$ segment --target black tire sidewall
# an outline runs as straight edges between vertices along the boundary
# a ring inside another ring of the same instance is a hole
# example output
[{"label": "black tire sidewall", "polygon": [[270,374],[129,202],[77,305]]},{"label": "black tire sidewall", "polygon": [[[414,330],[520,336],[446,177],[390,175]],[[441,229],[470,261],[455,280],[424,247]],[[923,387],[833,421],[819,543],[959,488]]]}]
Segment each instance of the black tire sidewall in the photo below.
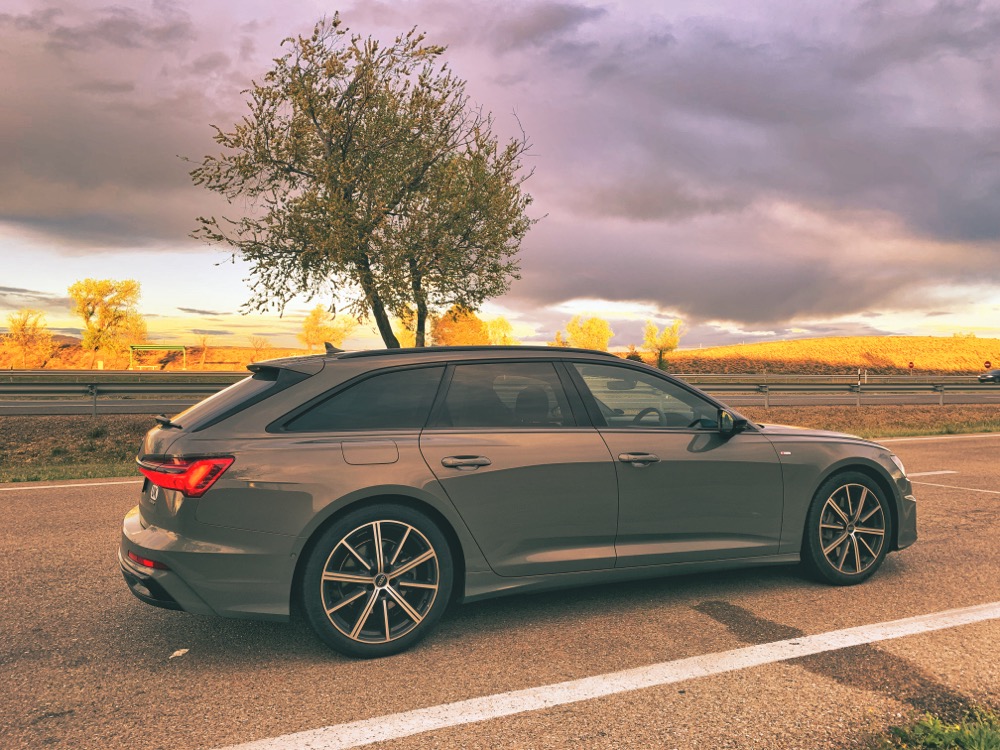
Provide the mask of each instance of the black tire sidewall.
[{"label": "black tire sidewall", "polygon": [[[885,491],[876,481],[866,474],[858,472],[841,472],[830,477],[821,484],[814,496],[806,519],[802,555],[803,561],[816,578],[824,582],[841,586],[861,583],[871,577],[881,566],[889,550],[893,534],[893,515]],[[823,508],[827,499],[838,489],[846,484],[856,484],[864,486],[875,495],[882,508],[885,526],[885,535],[882,547],[874,563],[861,573],[849,574],[837,570],[829,561],[823,553],[819,537],[819,526]]]},{"label": "black tire sidewall", "polygon": [[[300,598],[301,611],[320,639],[331,648],[343,654],[356,658],[377,658],[401,652],[413,646],[432,631],[443,614],[451,598],[454,584],[454,565],[448,540],[436,523],[423,513],[407,506],[392,504],[380,504],[369,506],[347,513],[323,531],[311,549],[303,571]],[[434,549],[437,556],[439,575],[439,585],[435,600],[425,618],[409,633],[387,643],[361,643],[344,635],[334,627],[327,617],[319,591],[323,569],[332,550],[351,531],[372,521],[398,521],[411,525],[422,533]]]}]

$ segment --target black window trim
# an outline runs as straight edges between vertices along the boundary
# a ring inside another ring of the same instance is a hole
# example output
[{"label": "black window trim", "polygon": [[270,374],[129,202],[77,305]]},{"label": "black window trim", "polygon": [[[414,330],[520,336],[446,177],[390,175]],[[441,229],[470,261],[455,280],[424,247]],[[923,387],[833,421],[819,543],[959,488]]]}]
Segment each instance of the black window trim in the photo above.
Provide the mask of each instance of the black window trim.
[{"label": "black window trim", "polygon": [[441,395],[442,384],[447,376],[447,362],[430,362],[398,367],[386,367],[364,372],[327,390],[303,403],[269,423],[265,429],[266,433],[288,435],[311,435],[327,433],[349,433],[354,434],[364,432],[393,433],[418,433],[427,425],[427,418],[421,427],[370,428],[372,427],[311,430],[295,430],[286,428],[289,423],[320,403],[335,397],[346,390],[371,378],[388,373],[434,368],[444,370],[430,408],[428,415],[432,414]]}]

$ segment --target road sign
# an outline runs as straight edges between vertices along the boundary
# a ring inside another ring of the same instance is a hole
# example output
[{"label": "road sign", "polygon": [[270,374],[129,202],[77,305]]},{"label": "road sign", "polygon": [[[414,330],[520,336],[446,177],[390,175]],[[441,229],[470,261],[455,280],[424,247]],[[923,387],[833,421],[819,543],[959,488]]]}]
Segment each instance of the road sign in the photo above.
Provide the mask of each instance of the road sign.
[{"label": "road sign", "polygon": [[987,360],[984,364],[984,368],[988,370],[992,368],[992,364],[991,361]]},{"label": "road sign", "polygon": [[910,361],[908,365],[909,369],[911,369],[911,371],[914,367],[914,362]]}]

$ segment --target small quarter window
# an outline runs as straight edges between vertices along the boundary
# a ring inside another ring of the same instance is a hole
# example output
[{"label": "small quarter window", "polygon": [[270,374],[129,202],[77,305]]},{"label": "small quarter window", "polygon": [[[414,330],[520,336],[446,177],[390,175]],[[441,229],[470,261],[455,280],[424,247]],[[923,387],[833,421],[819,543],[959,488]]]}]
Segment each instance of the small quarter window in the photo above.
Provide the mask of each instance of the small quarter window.
[{"label": "small quarter window", "polygon": [[318,403],[289,421],[284,428],[289,431],[338,431],[400,429],[419,429],[424,426],[444,370],[443,366],[391,371],[370,377]]}]

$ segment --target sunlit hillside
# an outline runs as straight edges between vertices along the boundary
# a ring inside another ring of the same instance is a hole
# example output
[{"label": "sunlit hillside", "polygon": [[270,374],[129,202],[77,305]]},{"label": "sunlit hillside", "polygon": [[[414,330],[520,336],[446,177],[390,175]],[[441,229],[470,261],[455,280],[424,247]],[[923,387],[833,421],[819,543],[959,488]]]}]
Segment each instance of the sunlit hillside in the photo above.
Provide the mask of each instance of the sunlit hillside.
[{"label": "sunlit hillside", "polygon": [[842,337],[818,338],[674,351],[667,356],[669,370],[678,373],[753,373],[844,374],[854,372],[861,368],[872,374],[904,374],[910,371],[908,364],[913,361],[915,374],[962,374],[982,371],[986,360],[1000,368],[1000,339],[965,336],[945,337],[893,337]]},{"label": "sunlit hillside", "polygon": [[[968,337],[897,337],[847,337],[806,339],[676,351],[667,354],[667,368],[673,373],[724,373],[851,374],[861,368],[871,374],[905,374],[909,372],[908,363],[914,362],[913,374],[970,374],[982,371],[986,360],[1000,368],[1000,339]],[[306,349],[262,346],[256,347],[187,347],[186,369],[190,371],[241,371],[248,363],[279,357],[305,355]],[[129,364],[128,354],[98,353],[96,359],[77,344],[63,341],[44,362],[44,369],[90,369],[92,363],[103,362],[103,369],[126,369]],[[133,366],[141,369],[178,371],[186,367],[180,351],[143,353],[134,360]],[[21,369],[20,355],[9,347],[0,346],[0,369]],[[28,368],[38,368],[43,360],[35,360]]]}]

